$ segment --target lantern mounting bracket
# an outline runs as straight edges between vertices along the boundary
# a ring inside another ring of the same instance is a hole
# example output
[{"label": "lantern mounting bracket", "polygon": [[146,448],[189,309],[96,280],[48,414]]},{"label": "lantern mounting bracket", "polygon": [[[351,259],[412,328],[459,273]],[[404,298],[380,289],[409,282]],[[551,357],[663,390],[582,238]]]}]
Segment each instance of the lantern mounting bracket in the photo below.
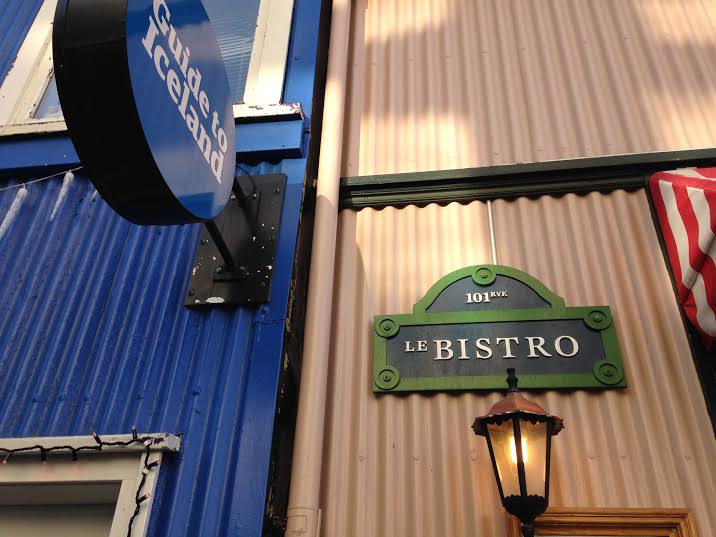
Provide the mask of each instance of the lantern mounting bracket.
[{"label": "lantern mounting bracket", "polygon": [[516,376],[514,368],[508,368],[507,371],[508,375],[507,379],[508,389],[507,393],[519,393],[518,383],[518,379]]},{"label": "lantern mounting bracket", "polygon": [[206,222],[200,238],[185,299],[185,307],[229,306],[241,305],[251,306],[268,302],[270,295],[271,285],[285,192],[286,177],[283,173],[270,175],[238,176],[234,179],[233,193],[224,210],[214,220]]}]

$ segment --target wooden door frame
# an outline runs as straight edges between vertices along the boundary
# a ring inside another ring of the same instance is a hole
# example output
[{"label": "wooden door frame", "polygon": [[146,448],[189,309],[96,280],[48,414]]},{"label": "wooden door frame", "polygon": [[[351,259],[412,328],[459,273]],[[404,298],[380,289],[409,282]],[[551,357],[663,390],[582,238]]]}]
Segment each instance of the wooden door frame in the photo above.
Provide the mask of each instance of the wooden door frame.
[{"label": "wooden door frame", "polygon": [[[577,508],[559,507],[550,509],[535,521],[536,535],[604,536],[681,537],[697,537],[693,515],[689,509],[659,508]],[[521,537],[520,523],[516,518],[508,515],[508,537]]]}]

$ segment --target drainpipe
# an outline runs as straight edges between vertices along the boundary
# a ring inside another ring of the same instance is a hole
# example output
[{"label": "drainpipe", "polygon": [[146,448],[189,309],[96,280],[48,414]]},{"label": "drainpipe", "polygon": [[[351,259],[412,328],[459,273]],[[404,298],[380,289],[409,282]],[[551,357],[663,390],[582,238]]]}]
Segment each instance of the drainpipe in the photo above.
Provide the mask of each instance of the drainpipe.
[{"label": "drainpipe", "polygon": [[310,269],[302,369],[289,501],[285,537],[318,537],[320,533],[320,490],[322,467],[330,336],[340,180],[350,25],[350,0],[333,0],[329,49],[317,186],[314,231]]}]

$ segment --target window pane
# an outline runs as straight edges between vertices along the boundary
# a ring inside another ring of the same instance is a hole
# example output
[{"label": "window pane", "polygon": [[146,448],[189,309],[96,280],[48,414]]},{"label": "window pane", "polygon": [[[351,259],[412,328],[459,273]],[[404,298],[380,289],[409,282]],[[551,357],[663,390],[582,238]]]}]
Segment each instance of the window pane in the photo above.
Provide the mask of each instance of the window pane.
[{"label": "window pane", "polygon": [[60,105],[56,82],[55,75],[53,74],[46,89],[44,94],[34,115],[35,119],[62,118],[62,111]]},{"label": "window pane", "polygon": [[545,489],[546,465],[547,455],[546,451],[547,443],[547,422],[541,422],[532,423],[525,419],[520,419],[520,425],[523,448],[523,456],[525,468],[527,490],[528,494],[533,495],[545,496]]},{"label": "window pane", "polygon": [[0,484],[0,536],[25,537],[96,537],[109,536],[121,486],[119,482],[106,483],[98,482],[89,483],[56,483]]},{"label": "window pane", "polygon": [[[256,28],[260,0],[202,0],[212,23],[226,67],[232,96],[234,104],[243,102],[243,98]],[[34,115],[34,119],[41,119],[62,118],[62,113],[54,74],[53,74],[42,98]]]},{"label": "window pane", "polygon": [[508,419],[501,424],[488,424],[487,428],[495,457],[495,460],[503,490],[504,497],[515,496],[520,496],[521,492],[518,476],[516,453],[513,424],[512,420]]},{"label": "window pane", "polygon": [[232,96],[235,103],[243,103],[243,98],[256,28],[260,0],[202,0],[206,9],[215,32],[227,71]]},{"label": "window pane", "polygon": [[101,504],[97,505],[59,505],[15,506],[0,506],[0,535],[7,536],[38,537],[94,537],[109,536],[113,517],[116,506],[111,504]]}]

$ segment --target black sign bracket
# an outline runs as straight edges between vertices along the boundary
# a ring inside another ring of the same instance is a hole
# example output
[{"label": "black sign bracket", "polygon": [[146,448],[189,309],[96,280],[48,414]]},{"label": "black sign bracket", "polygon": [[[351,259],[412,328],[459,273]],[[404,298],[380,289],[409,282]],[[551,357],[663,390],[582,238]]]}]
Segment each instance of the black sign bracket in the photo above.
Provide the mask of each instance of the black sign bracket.
[{"label": "black sign bracket", "polygon": [[227,206],[217,218],[206,223],[199,241],[185,300],[186,307],[233,306],[252,306],[265,303],[269,300],[286,185],[286,176],[282,174],[237,176],[234,182],[233,192]]}]

